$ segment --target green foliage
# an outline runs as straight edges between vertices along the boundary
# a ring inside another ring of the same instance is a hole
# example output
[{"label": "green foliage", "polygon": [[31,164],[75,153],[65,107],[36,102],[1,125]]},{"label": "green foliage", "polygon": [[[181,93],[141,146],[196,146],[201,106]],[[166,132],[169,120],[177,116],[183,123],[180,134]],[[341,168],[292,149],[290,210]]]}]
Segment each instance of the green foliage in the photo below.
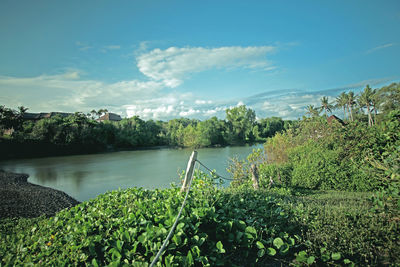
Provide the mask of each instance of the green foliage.
[{"label": "green foliage", "polygon": [[249,141],[254,141],[255,137],[253,135],[253,127],[255,126],[255,122],[256,116],[254,110],[250,109],[247,109],[245,105],[240,106],[236,107],[226,110],[226,117],[231,140],[234,142],[245,143]]},{"label": "green foliage", "polygon": [[[23,220],[11,230],[7,227],[12,223],[3,222],[4,227],[0,228],[2,236],[0,247],[1,264],[10,265],[34,264],[39,265],[79,265],[84,264],[103,265],[144,264],[150,262],[157,252],[171,227],[183,198],[179,193],[179,188],[151,191],[137,188],[120,191],[115,191],[99,196],[95,199],[61,212],[54,217],[35,220],[30,224],[25,224]],[[261,193],[243,191],[217,190],[203,173],[198,173],[182,217],[168,246],[160,261],[164,266],[177,265],[245,265],[267,260],[272,256],[279,259],[293,254],[298,245],[286,230],[294,228],[287,224],[288,215],[281,210],[273,197],[267,197]],[[278,248],[276,241],[280,240]],[[273,253],[273,248],[278,250]]]},{"label": "green foliage", "polygon": [[[174,119],[167,122],[150,120],[145,121],[136,116],[116,122],[107,121],[99,122],[95,120],[108,111],[106,109],[94,110],[85,115],[78,112],[67,117],[58,114],[35,121],[23,121],[23,115],[27,108],[21,107],[18,111],[0,106],[0,147],[4,151],[14,151],[10,154],[0,154],[0,157],[6,158],[16,156],[39,156],[96,152],[107,150],[116,150],[167,145],[171,146],[199,148],[235,144],[251,143],[255,141],[262,141],[278,132],[288,129],[293,123],[276,117],[263,119],[259,122],[255,122],[255,112],[243,106],[230,109],[227,109],[227,120],[220,120],[215,117],[202,121],[184,118]],[[9,135],[1,136],[6,129]]]},{"label": "green foliage", "polygon": [[23,120],[22,119],[23,115],[27,109],[28,108],[26,108],[22,106],[18,108],[18,110],[19,111],[8,108],[2,105],[0,107],[0,136],[2,135],[5,130],[7,130],[12,129],[17,131],[21,129],[22,127]]},{"label": "green foliage", "polygon": [[[400,257],[398,233],[400,229],[397,212],[385,213],[371,209],[370,193],[326,192],[315,192],[309,193],[271,189],[255,191],[246,187],[218,189],[214,186],[211,178],[200,172],[196,172],[192,189],[180,220],[170,242],[160,259],[159,266],[245,266],[277,264],[311,265],[367,265],[400,264]],[[95,266],[114,265],[118,266],[125,265],[142,266],[148,264],[156,254],[171,228],[183,199],[177,187],[162,190],[148,190],[137,188],[110,192],[62,212],[51,218],[0,220],[0,234],[2,238],[0,245],[0,265],[91,265]]]},{"label": "green foliage", "polygon": [[296,214],[293,218],[298,224],[303,225],[303,236],[307,249],[301,252],[299,252],[295,261],[305,263],[311,255],[317,263],[324,264],[337,264],[341,265],[348,264],[380,266],[381,265],[398,265],[400,261],[399,255],[400,249],[398,235],[400,228],[399,220],[395,218],[400,214],[389,214],[375,213],[371,208],[371,204],[369,200],[370,193],[355,193],[349,192],[337,191],[324,193],[314,192],[309,195],[298,196],[288,201],[288,208]]}]

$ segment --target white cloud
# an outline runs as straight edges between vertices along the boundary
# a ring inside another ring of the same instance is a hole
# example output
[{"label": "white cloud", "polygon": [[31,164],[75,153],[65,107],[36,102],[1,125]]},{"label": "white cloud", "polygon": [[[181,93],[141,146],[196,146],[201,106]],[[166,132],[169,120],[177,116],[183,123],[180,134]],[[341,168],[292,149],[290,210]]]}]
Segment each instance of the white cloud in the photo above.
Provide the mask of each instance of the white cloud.
[{"label": "white cloud", "polygon": [[67,112],[84,111],[106,107],[121,112],[124,110],[122,106],[136,100],[150,99],[163,88],[163,84],[155,81],[147,81],[145,82],[136,80],[126,81],[122,81],[110,84],[94,80],[81,80],[79,72],[75,71],[56,75],[43,75],[30,78],[0,77],[0,89],[3,94],[9,96],[10,100],[6,105],[15,107],[19,105],[24,105],[29,107],[31,111],[35,112],[46,111],[63,111]]},{"label": "white cloud", "polygon": [[179,114],[180,116],[185,117],[191,116],[195,114],[197,114],[201,112],[200,110],[194,110],[193,108],[189,108],[189,110],[185,111],[181,111]]},{"label": "white cloud", "polygon": [[182,84],[183,80],[188,74],[195,73],[211,69],[219,69],[226,68],[230,69],[235,68],[263,69],[268,70],[272,68],[272,64],[266,59],[266,55],[275,51],[277,47],[269,46],[261,46],[257,47],[226,47],[214,48],[192,47],[183,48],[171,47],[165,50],[155,49],[149,52],[142,54],[137,57],[137,66],[142,73],[153,80],[164,81],[164,84],[169,87],[176,87]]},{"label": "white cloud", "polygon": [[225,110],[228,108],[225,106],[219,106],[212,109],[210,109],[203,111],[204,116],[209,117],[214,116],[218,116],[223,117],[225,114]]},{"label": "white cloud", "polygon": [[393,43],[386,43],[388,44],[381,45],[373,48],[366,51],[366,54],[369,54],[375,52],[375,51],[383,49],[394,46],[395,45],[397,44]]},{"label": "white cloud", "polygon": [[206,101],[207,100],[195,100],[195,104],[200,105],[211,104],[214,103],[210,100]]}]

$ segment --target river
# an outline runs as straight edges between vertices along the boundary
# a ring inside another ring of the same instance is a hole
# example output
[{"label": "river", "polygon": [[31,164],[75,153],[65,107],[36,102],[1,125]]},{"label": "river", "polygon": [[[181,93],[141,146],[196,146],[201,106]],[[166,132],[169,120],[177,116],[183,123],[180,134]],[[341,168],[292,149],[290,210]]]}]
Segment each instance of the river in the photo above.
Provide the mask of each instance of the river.
[{"label": "river", "polygon": [[[133,187],[143,187],[149,189],[169,187],[171,183],[180,184],[179,173],[186,169],[187,163],[192,151],[191,149],[164,149],[126,151],[97,154],[54,157],[0,161],[0,169],[13,172],[30,174],[29,182],[63,191],[80,201],[86,201],[108,191]],[[229,159],[233,157],[244,159],[255,148],[262,148],[261,144],[251,146],[243,146],[216,148],[206,148],[198,149],[198,160],[216,171],[221,175],[230,177],[226,170],[229,164]]]}]

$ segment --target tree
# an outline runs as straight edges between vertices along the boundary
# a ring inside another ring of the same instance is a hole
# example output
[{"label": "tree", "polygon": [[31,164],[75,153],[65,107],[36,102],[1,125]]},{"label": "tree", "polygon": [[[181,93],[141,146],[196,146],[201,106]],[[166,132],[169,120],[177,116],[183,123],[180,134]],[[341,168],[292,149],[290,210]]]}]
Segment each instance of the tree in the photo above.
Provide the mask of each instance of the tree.
[{"label": "tree", "polygon": [[230,127],[230,130],[233,138],[240,142],[254,141],[254,136],[252,135],[252,131],[255,124],[255,117],[256,119],[255,111],[251,109],[247,109],[245,105],[240,106],[236,107],[226,110],[226,118]]},{"label": "tree", "polygon": [[366,85],[365,89],[364,90],[361,94],[358,99],[359,106],[362,108],[367,108],[368,118],[368,125],[371,126],[374,124],[372,118],[371,111],[372,103],[372,99],[374,92],[375,91],[371,89],[369,85]]},{"label": "tree", "polygon": [[307,114],[311,117],[315,117],[319,116],[320,111],[316,108],[315,109],[314,105],[308,105],[306,108],[306,114]]},{"label": "tree", "polygon": [[23,125],[23,118],[24,114],[28,109],[22,106],[18,107],[18,111],[10,108],[6,108],[5,106],[0,106],[0,131],[2,132],[5,130],[12,129],[16,131],[22,129]]},{"label": "tree", "polygon": [[349,93],[347,95],[347,107],[349,112],[349,116],[351,121],[354,121],[353,112],[353,107],[356,103],[356,99],[354,93],[355,92],[349,91]]},{"label": "tree", "polygon": [[382,87],[377,93],[380,100],[381,98],[381,102],[379,106],[379,107],[382,112],[382,113],[387,114],[391,111],[396,109],[400,109],[400,83],[393,83],[389,85],[384,87]]},{"label": "tree", "polygon": [[376,125],[377,120],[377,116],[379,108],[379,107],[382,103],[383,100],[380,97],[376,89],[374,89],[371,97],[371,101],[372,109],[374,112],[374,118],[373,120]]},{"label": "tree", "polygon": [[[285,123],[284,122],[281,118],[277,117],[273,117],[269,118],[265,118],[260,120],[258,124],[259,126],[259,133],[260,137],[265,138],[271,137],[275,135],[275,133],[279,132],[283,130],[284,130]],[[258,125],[254,126],[257,127],[257,126]]]},{"label": "tree", "polygon": [[332,110],[333,106],[329,101],[328,97],[324,96],[320,99],[321,101],[321,105],[320,109],[321,111],[323,110],[325,111],[325,115],[327,115],[327,112],[330,112],[331,114],[331,108]]},{"label": "tree", "polygon": [[344,92],[342,92],[336,99],[336,107],[339,108],[343,108],[343,117],[344,115],[343,119],[347,118],[346,117],[346,108],[348,104],[348,95]]}]

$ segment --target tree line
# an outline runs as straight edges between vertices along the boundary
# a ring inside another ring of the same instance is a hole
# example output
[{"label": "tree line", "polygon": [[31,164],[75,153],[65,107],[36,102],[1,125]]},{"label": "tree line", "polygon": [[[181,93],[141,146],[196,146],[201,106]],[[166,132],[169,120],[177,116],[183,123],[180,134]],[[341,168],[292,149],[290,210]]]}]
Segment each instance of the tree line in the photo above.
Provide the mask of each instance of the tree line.
[{"label": "tree line", "polygon": [[399,109],[400,107],[400,83],[393,83],[378,89],[372,89],[368,84],[360,94],[356,95],[353,91],[343,92],[338,96],[336,97],[335,101],[330,103],[328,97],[324,96],[320,99],[321,103],[319,107],[315,107],[314,105],[308,105],[306,108],[306,114],[312,117],[318,117],[322,111],[326,115],[336,109],[343,110],[343,120],[351,121],[367,119],[369,127],[377,123],[378,113],[382,115],[387,113],[392,110]]},{"label": "tree line", "polygon": [[[395,83],[388,86],[373,90],[368,85],[358,96],[351,93],[341,93],[336,99],[336,105],[327,101],[328,97],[322,97],[320,107],[313,109],[309,117],[304,116],[295,126],[286,131],[268,139],[264,146],[264,151],[259,150],[250,155],[247,160],[238,161],[234,159],[229,169],[234,177],[250,176],[249,168],[250,164],[258,164],[260,179],[260,186],[267,188],[273,184],[279,187],[312,190],[381,191],[381,198],[374,199],[383,207],[387,206],[400,208],[400,174],[399,170],[400,162],[400,83]],[[321,111],[327,113],[332,111],[335,107],[344,109],[344,123],[339,120],[327,120],[326,115],[318,116]],[[233,185],[240,185],[246,182],[234,181]]]},{"label": "tree line", "polygon": [[144,147],[164,146],[191,147],[195,148],[216,146],[233,145],[265,141],[269,137],[290,127],[294,122],[275,117],[256,120],[255,111],[243,105],[226,109],[226,119],[222,120],[215,117],[202,121],[196,119],[180,118],[167,121],[143,120],[138,116],[123,119],[117,122],[111,121],[98,122],[97,119],[108,110],[92,111],[88,114],[77,112],[67,117],[57,115],[35,121],[24,120],[25,107],[19,107],[17,111],[0,105],[0,144],[6,152],[3,157],[15,155],[30,155],[38,150],[46,155],[72,153],[86,153],[110,150],[130,149]]}]

